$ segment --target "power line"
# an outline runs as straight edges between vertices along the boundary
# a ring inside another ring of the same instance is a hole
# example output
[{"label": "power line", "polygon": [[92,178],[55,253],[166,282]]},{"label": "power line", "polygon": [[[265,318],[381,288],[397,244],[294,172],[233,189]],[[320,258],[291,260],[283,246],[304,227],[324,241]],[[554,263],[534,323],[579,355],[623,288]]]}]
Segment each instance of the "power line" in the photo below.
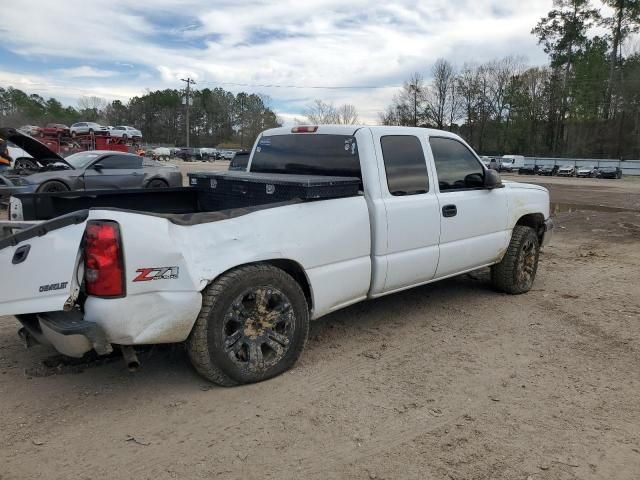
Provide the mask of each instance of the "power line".
[{"label": "power line", "polygon": [[227,82],[200,81],[200,84],[215,85],[221,85],[247,87],[270,88],[306,89],[326,89],[330,90],[351,89],[378,89],[397,88],[401,88],[403,85],[387,85],[375,86],[369,85],[357,86],[351,85],[347,86],[311,85],[293,85],[271,84],[257,84],[249,83]]}]

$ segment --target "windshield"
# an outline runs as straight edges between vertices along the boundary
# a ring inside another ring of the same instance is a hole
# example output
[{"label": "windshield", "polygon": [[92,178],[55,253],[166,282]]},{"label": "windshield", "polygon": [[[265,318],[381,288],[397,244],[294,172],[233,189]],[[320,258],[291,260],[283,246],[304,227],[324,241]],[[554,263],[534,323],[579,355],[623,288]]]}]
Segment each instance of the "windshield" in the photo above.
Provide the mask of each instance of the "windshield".
[{"label": "windshield", "polygon": [[297,174],[331,176],[361,177],[359,156],[355,137],[344,135],[308,134],[291,134],[287,135],[264,136],[260,139],[256,147],[250,169],[252,172]]},{"label": "windshield", "polygon": [[80,152],[70,155],[64,159],[75,168],[83,168],[87,166],[94,160],[101,155],[96,153],[90,152]]}]

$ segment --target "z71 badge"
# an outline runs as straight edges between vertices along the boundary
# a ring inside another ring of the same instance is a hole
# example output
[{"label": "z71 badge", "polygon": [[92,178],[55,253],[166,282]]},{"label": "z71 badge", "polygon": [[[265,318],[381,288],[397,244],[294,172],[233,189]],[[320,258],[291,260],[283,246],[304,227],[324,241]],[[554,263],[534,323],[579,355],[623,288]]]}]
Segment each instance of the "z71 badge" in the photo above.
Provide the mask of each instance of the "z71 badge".
[{"label": "z71 badge", "polygon": [[157,280],[163,280],[178,279],[179,273],[179,267],[176,266],[172,267],[141,268],[136,270],[137,275],[132,282],[137,282]]}]

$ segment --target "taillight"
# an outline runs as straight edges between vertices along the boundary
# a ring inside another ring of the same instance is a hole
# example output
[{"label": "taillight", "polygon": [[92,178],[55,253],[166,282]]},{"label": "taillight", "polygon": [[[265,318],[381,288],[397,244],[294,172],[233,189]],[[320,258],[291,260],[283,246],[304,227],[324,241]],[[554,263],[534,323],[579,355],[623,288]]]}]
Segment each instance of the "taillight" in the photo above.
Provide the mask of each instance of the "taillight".
[{"label": "taillight", "polygon": [[318,126],[296,126],[292,128],[291,132],[294,133],[314,133],[318,130]]},{"label": "taillight", "polygon": [[102,297],[119,297],[124,296],[124,265],[121,246],[119,225],[112,221],[89,221],[86,228],[84,248],[85,284],[87,294]]}]

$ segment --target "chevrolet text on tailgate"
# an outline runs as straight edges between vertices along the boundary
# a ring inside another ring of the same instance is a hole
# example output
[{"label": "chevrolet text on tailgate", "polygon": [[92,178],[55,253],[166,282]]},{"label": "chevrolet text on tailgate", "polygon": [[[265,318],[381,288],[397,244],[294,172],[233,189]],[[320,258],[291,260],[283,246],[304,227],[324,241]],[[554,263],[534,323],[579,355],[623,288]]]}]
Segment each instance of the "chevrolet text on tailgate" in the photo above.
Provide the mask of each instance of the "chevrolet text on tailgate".
[{"label": "chevrolet text on tailgate", "polygon": [[189,187],[142,191],[132,190],[14,195],[10,208],[11,235],[0,240],[0,315],[15,315],[23,325],[20,333],[26,340],[53,345],[61,354],[79,357],[91,350],[104,355],[119,347],[129,362],[136,364],[134,345],[184,342],[196,371],[211,381],[226,386],[262,381],[290,369],[304,350],[310,321],[359,301],[381,296],[484,267],[491,267],[491,281],[497,290],[512,294],[528,293],[535,279],[540,248],[550,240],[549,192],[540,186],[502,181],[495,171],[487,169],[469,146],[455,134],[422,128],[336,126],[326,125],[274,129],[263,132],[255,142],[246,171],[193,174]]}]

